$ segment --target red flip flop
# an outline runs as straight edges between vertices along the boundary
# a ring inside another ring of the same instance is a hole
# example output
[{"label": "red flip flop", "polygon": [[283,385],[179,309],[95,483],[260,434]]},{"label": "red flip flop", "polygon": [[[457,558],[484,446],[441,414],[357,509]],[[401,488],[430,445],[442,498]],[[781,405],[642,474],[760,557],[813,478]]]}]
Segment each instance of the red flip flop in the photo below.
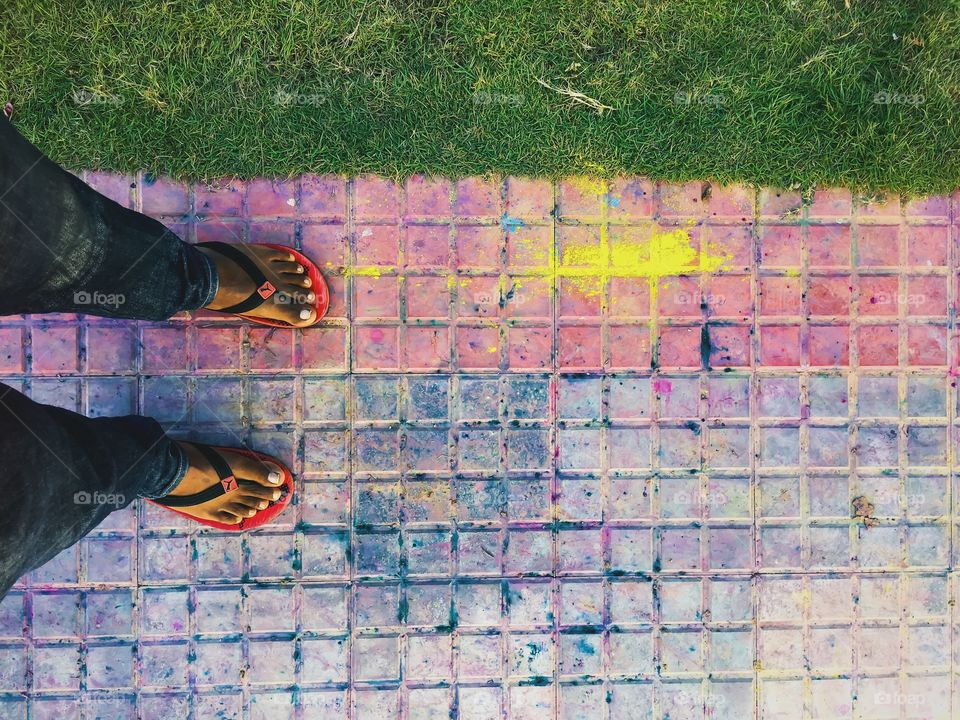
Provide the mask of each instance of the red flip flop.
[{"label": "red flip flop", "polygon": [[[259,307],[279,291],[267,278],[263,271],[254,260],[231,244],[220,242],[206,242],[197,244],[215,251],[228,258],[241,268],[257,286],[256,290],[244,300],[231,306],[214,311],[236,315],[259,324],[284,328],[299,327],[286,322],[248,316],[244,314]],[[311,281],[310,291],[314,292],[316,300],[313,306],[316,312],[316,323],[327,313],[330,299],[328,287],[321,273],[314,263],[297,250],[287,246],[265,243],[264,246],[292,254],[297,262],[305,267],[307,276]],[[286,295],[281,295],[276,299],[281,302]]]},{"label": "red flip flop", "polygon": [[280,488],[281,496],[278,500],[270,502],[267,508],[256,512],[254,516],[242,520],[237,524],[227,524],[211,520],[201,519],[175,508],[195,506],[214,499],[245,486],[265,487],[261,484],[250,480],[236,478],[229,465],[215,447],[194,443],[190,444],[203,454],[219,477],[220,482],[200,492],[184,496],[166,496],[148,501],[166,508],[176,513],[200,523],[221,530],[240,531],[251,530],[272,521],[289,505],[294,492],[293,477],[289,469],[275,459],[267,455],[249,450],[233,448],[220,448],[258,460],[278,465],[283,471],[283,482]]}]

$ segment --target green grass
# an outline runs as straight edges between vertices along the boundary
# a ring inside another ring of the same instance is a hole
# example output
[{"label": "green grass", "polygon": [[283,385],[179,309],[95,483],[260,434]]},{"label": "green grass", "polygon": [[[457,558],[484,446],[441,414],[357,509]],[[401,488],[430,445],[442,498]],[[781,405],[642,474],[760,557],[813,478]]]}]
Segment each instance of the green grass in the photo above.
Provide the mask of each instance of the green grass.
[{"label": "green grass", "polygon": [[[532,175],[639,174],[674,181],[703,178],[802,187],[839,183],[862,191],[941,192],[960,186],[960,14],[956,0],[925,2],[790,0],[657,0],[434,0],[250,0],[123,2],[116,0],[6,0],[0,7],[0,95],[15,102],[17,127],[56,160],[71,167],[153,171],[197,178],[314,172],[463,175],[489,172]],[[599,111],[568,96],[575,91],[612,109]],[[876,103],[877,93],[887,93],[904,102]]]}]

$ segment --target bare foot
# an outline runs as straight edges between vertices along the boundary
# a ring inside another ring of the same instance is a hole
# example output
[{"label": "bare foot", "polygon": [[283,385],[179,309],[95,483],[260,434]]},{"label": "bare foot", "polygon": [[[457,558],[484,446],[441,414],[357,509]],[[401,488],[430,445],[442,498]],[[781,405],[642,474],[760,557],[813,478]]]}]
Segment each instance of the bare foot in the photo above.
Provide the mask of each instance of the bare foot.
[{"label": "bare foot", "polygon": [[[311,281],[304,266],[296,261],[292,254],[263,245],[253,244],[236,244],[230,246],[248,257],[256,266],[276,291],[257,307],[241,313],[246,316],[284,322],[296,327],[309,326],[317,320],[315,307],[316,295],[311,289]],[[206,308],[212,310],[222,310],[242,302],[258,291],[258,286],[246,271],[232,259],[222,253],[201,244],[195,246],[215,263],[219,278],[219,289],[214,299]]]},{"label": "bare foot", "polygon": [[[226,524],[237,524],[281,499],[286,490],[283,485],[284,471],[279,465],[258,460],[225,448],[217,448],[216,452],[223,458],[235,480],[236,486],[226,493],[205,502],[186,506],[170,505],[198,519],[210,520]],[[188,458],[189,468],[183,480],[169,495],[156,501],[163,505],[165,500],[201,493],[221,483],[221,479],[208,458],[193,443],[177,442]]]}]

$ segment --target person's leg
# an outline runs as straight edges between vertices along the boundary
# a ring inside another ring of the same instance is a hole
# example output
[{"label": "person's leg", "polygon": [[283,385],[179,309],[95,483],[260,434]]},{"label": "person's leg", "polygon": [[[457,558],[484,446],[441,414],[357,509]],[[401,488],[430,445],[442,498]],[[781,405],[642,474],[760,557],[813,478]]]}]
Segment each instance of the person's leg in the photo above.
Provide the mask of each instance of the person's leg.
[{"label": "person's leg", "polygon": [[[0,598],[21,576],[40,566],[84,536],[113,511],[125,507],[138,497],[159,498],[191,495],[216,485],[220,480],[197,446],[171,440],[155,420],[143,417],[88,418],[66,410],[37,403],[0,382],[0,458],[4,459],[0,482]],[[281,497],[281,468],[221,450],[232,472],[252,483],[203,504],[183,508],[192,516],[236,525]]]},{"label": "person's leg", "polygon": [[[235,525],[283,497],[281,467],[229,451],[221,452],[228,471],[243,479],[228,492],[216,493],[223,473],[197,447],[169,439],[155,420],[137,417],[91,419],[53,407],[40,405],[0,384],[0,499],[0,594],[23,573],[38,566],[83,536],[110,512],[138,497],[178,496],[181,500],[168,503],[199,519]],[[235,304],[253,292],[249,275],[222,253],[198,249],[181,241],[158,222],[113,203],[50,161],[0,117],[0,315],[59,311],[141,319],[164,319],[177,312],[204,307],[216,309]],[[281,291],[308,288],[291,255],[264,247],[244,251],[270,275]],[[306,325],[316,316],[296,320],[302,305],[271,305],[262,309],[266,316]],[[183,496],[211,498],[184,506]],[[95,295],[114,299],[99,305],[88,302]]]},{"label": "person's leg", "polygon": [[[259,285],[250,278],[249,263],[276,288],[270,302],[244,313],[248,316],[281,321],[294,326],[307,326],[317,320],[313,304],[316,298],[305,270],[290,252],[256,244],[230,246],[231,256],[211,247],[189,245],[157,221],[111,201],[51,161],[16,131],[12,124],[0,116],[0,259],[0,315],[49,312],[72,312],[131,319],[164,320],[183,310],[227,309],[254,295]],[[236,258],[238,251],[249,260],[246,269]]]}]

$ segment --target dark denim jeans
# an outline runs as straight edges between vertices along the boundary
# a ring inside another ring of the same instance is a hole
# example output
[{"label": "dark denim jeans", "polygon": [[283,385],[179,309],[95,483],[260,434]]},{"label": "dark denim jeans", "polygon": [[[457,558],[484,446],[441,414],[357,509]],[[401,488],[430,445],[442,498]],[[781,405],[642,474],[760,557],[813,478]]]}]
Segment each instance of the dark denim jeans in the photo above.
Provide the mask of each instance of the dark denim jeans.
[{"label": "dark denim jeans", "polygon": [[[218,288],[215,267],[209,259],[154,220],[116,204],[49,160],[0,116],[0,315],[52,312],[74,312],[112,317],[152,320],[167,318],[180,311],[198,309],[213,300]],[[187,470],[187,461],[180,447],[168,438],[156,420],[137,416],[92,419],[59,408],[38,404],[9,386],[0,386],[0,598],[25,573],[38,567],[88,533],[112,511],[124,507],[138,497],[161,497],[174,488]]]}]

